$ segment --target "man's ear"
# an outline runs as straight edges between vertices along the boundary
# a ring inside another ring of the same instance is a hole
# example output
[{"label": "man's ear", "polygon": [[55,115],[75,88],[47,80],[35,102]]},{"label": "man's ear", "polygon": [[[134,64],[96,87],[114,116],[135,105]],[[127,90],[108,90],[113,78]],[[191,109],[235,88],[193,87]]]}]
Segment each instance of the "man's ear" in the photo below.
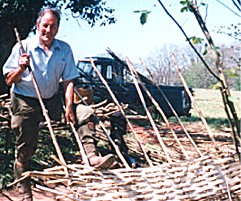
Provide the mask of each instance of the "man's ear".
[{"label": "man's ear", "polygon": [[38,31],[39,29],[39,23],[36,23],[36,27]]}]

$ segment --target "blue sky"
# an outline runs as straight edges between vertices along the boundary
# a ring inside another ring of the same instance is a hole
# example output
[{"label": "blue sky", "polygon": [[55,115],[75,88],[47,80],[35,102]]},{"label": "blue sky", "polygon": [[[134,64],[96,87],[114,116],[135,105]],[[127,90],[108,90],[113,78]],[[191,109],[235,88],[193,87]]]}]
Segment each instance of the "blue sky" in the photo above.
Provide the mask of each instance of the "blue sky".
[{"label": "blue sky", "polygon": [[[114,14],[117,20],[115,24],[105,26],[105,27],[96,26],[92,28],[84,21],[79,20],[80,27],[75,19],[74,19],[69,16],[67,21],[65,15],[63,15],[59,32],[57,38],[61,39],[67,42],[71,45],[76,61],[86,56],[94,56],[106,54],[105,49],[108,47],[118,54],[129,57],[132,61],[136,61],[140,58],[144,58],[150,56],[153,51],[157,48],[161,48],[165,44],[176,44],[181,46],[186,44],[184,36],[179,29],[163,10],[158,1],[150,0],[120,0],[107,0],[107,5],[116,9]],[[215,0],[209,0],[209,6],[207,20],[207,24],[209,31],[213,30],[222,25],[229,25],[232,23],[240,22],[240,18],[228,10]],[[180,7],[179,0],[175,1],[165,0],[163,3],[176,20],[182,25],[188,36],[192,36],[203,37],[199,27],[193,16],[189,13],[180,13]],[[212,31],[211,34],[216,44],[224,43],[229,44],[234,43],[233,39],[222,34],[216,34]],[[147,23],[145,25],[141,25],[139,20],[140,14],[133,13],[134,10],[144,10],[144,9],[152,11],[151,12],[148,17]],[[231,4],[231,0],[221,0],[226,3],[230,1],[229,6],[235,10],[234,6]]]}]

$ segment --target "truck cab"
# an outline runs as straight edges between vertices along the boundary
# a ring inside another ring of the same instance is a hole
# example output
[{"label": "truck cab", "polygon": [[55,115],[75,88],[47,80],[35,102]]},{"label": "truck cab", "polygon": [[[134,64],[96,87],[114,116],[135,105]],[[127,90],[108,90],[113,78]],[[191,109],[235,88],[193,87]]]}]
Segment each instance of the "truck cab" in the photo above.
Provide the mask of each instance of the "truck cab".
[{"label": "truck cab", "polygon": [[[128,104],[131,109],[144,112],[142,105],[131,75],[127,66],[124,62],[111,58],[103,57],[91,57],[93,60],[96,67],[103,77],[116,97],[119,102],[124,104]],[[183,86],[179,86],[159,85],[158,87],[154,84],[147,78],[141,74],[139,74],[140,78],[164,112],[167,117],[170,117],[174,115],[169,105],[165,99],[160,91],[160,88],[168,100],[179,116],[190,116],[191,102]],[[78,61],[77,66],[80,76],[77,80],[77,85],[82,86],[91,86],[93,89],[93,98],[94,102],[102,101],[106,99],[113,102],[111,97],[105,86],[101,81],[98,75],[93,68],[89,58],[85,58]],[[143,89],[142,88],[142,92],[147,106],[150,107],[153,105],[151,101]]]}]

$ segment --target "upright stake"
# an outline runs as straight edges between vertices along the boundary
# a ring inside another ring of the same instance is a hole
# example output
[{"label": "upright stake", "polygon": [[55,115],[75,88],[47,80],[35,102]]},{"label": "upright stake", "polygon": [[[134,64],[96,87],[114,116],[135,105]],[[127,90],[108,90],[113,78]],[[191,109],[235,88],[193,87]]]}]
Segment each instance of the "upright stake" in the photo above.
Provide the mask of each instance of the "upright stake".
[{"label": "upright stake", "polygon": [[214,138],[213,134],[210,129],[201,111],[196,103],[196,102],[191,93],[183,76],[182,75],[180,68],[178,66],[173,53],[171,53],[172,58],[177,70],[178,70],[179,76],[184,86],[186,91],[190,98],[192,103],[194,104],[194,106],[198,113],[200,117],[202,122],[206,128],[208,132],[210,138],[215,146],[216,149],[218,149],[218,147]]},{"label": "upright stake", "polygon": [[[170,164],[172,161],[172,160],[169,155],[165,144],[164,143],[161,137],[157,127],[153,120],[153,119],[149,111],[145,102],[145,100],[140,88],[138,84],[138,82],[135,76],[132,65],[131,65],[129,60],[127,58],[127,64],[132,75],[133,80],[138,93],[144,109],[151,124],[157,136],[159,142],[165,154],[167,160]],[[185,152],[184,153],[185,155]]]},{"label": "upright stake", "polygon": [[[33,72],[30,66],[28,66],[29,71],[31,75],[34,86],[39,102],[40,103],[43,114],[47,123],[48,128],[54,145],[58,156],[60,160],[63,164],[67,164],[66,163],[63,156],[59,146],[53,130],[51,123],[50,117],[49,117],[47,109],[46,109],[41,96],[39,88],[37,83]],[[18,33],[17,28],[14,28],[14,29],[18,43],[19,43],[22,54],[25,53],[26,53],[24,49]]]},{"label": "upright stake", "polygon": [[139,140],[137,135],[134,129],[133,128],[133,127],[129,120],[127,119],[124,111],[119,103],[119,102],[113,93],[108,85],[108,84],[105,80],[101,74],[98,70],[94,63],[94,61],[91,57],[90,59],[90,63],[91,61],[92,66],[106,88],[110,94],[114,102],[115,102],[123,116],[124,116],[127,122],[127,123],[131,130],[139,146],[143,153],[145,158],[149,165],[149,166],[153,167],[152,161],[150,159]]},{"label": "upright stake", "polygon": [[[198,148],[196,144],[192,138],[183,124],[177,114],[177,113],[164,93],[160,87],[154,79],[152,74],[143,61],[142,61],[151,78],[153,83],[154,83],[158,90],[161,94],[164,99],[173,113],[177,120],[181,126],[183,130],[187,136],[191,143],[194,147],[200,156],[202,157],[203,155],[199,148]],[[172,128],[170,126],[168,120],[161,109],[157,103],[158,106],[156,106],[156,104],[152,103],[154,104],[159,112],[162,116],[164,120],[170,129]]]}]

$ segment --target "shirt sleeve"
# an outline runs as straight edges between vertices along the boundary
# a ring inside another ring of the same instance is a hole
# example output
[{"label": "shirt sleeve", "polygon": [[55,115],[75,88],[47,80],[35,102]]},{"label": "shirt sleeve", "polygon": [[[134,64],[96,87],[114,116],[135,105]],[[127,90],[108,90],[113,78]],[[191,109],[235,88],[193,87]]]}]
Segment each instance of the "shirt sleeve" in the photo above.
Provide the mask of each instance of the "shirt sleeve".
[{"label": "shirt sleeve", "polygon": [[65,81],[71,80],[78,77],[79,77],[79,73],[75,64],[75,63],[72,50],[71,49],[69,45],[68,48],[69,46],[69,51],[68,49],[67,54],[65,60],[65,66],[62,78],[64,82]]},{"label": "shirt sleeve", "polygon": [[5,63],[3,67],[3,74],[4,76],[11,71],[15,69],[19,66],[19,60],[20,54],[19,45],[17,42],[12,49],[12,51],[10,55]]}]

